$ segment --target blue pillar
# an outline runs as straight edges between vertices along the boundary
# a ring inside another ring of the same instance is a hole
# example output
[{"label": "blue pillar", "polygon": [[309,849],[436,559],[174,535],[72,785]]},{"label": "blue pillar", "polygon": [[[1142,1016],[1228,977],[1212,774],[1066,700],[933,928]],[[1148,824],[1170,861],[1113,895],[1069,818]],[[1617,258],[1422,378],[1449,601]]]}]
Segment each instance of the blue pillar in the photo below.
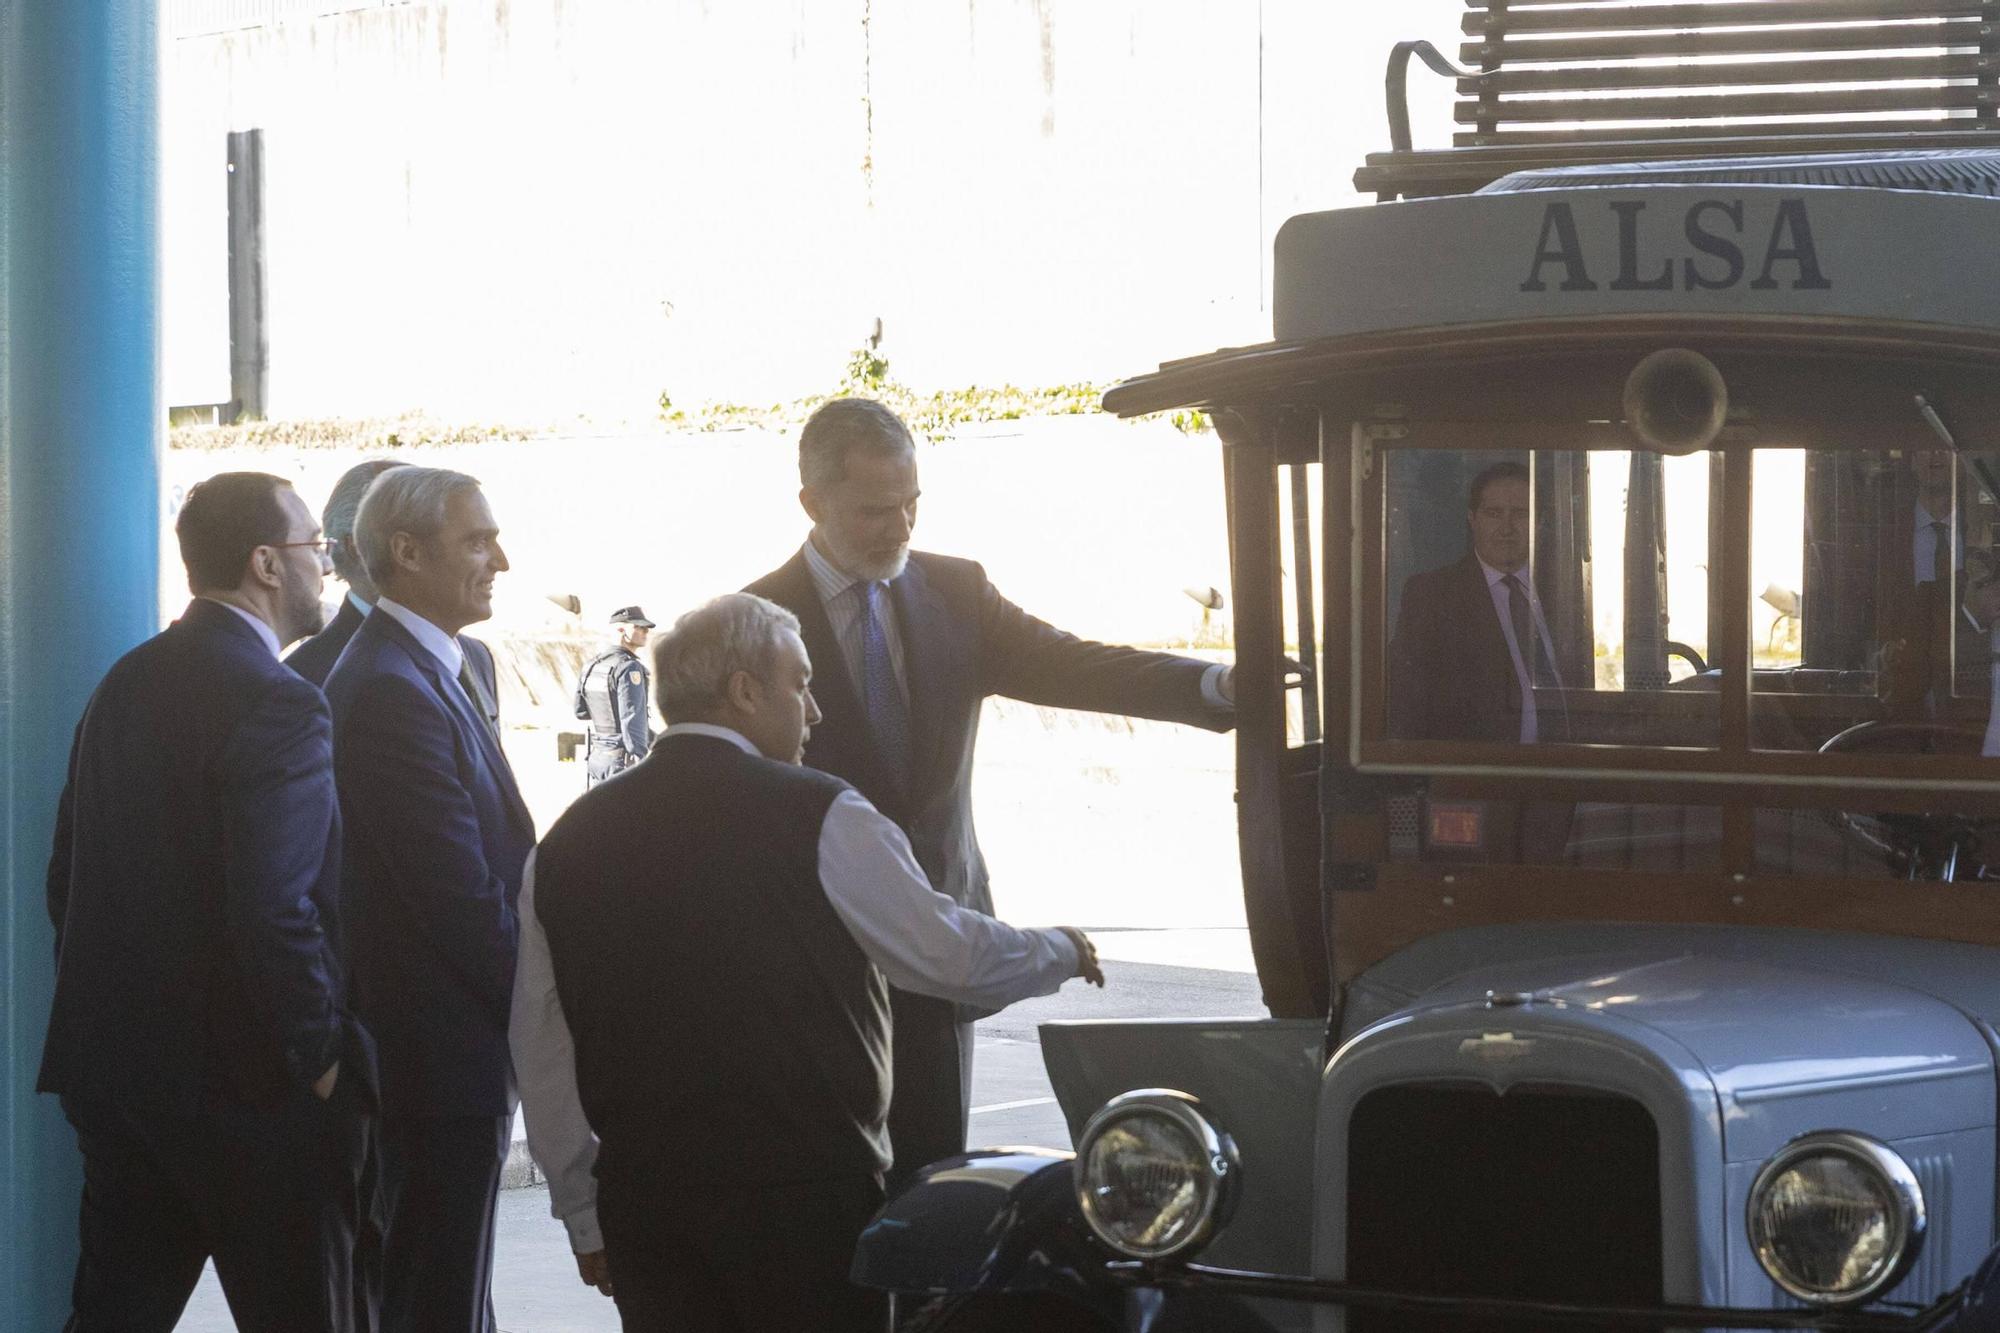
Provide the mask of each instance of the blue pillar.
[{"label": "blue pillar", "polygon": [[52,1098],[35,1096],[34,1084],[53,981],[52,933],[43,906],[43,873],[71,730],[92,687],[112,660],[157,628],[161,414],[158,381],[158,5],[150,0],[0,0],[0,757],[0,800],[0,1026],[5,1045],[0,1131],[5,1216],[0,1218],[0,1328],[32,1333],[59,1328],[68,1308],[81,1173],[73,1139]]}]

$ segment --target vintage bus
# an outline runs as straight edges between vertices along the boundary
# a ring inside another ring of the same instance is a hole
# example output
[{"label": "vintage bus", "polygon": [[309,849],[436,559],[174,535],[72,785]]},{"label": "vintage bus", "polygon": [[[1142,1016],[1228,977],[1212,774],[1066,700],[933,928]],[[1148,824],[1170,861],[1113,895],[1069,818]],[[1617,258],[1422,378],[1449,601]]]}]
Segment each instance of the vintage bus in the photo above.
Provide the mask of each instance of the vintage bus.
[{"label": "vintage bus", "polygon": [[1567,138],[1508,130],[1507,71],[1538,72],[1509,41],[1567,42],[1598,60],[1539,71],[1603,70],[1603,34],[1679,57],[1801,44],[1873,13],[1880,60],[1925,38],[1951,58],[1992,39],[1980,5],[1866,5],[1850,0],[1619,6],[1496,1],[1469,9],[1463,149],[1382,154],[1362,174],[1384,203],[1293,217],[1276,240],[1274,341],[1171,363],[1106,395],[1114,413],[1202,409],[1225,444],[1238,660],[1238,793],[1244,887],[1268,1019],[1049,1024],[1042,1045],[1077,1151],[991,1150],[936,1164],[863,1235],[856,1279],[900,1292],[913,1326],[1161,1329],[2000,1328],[1995,1102],[2000,1033],[2000,142],[1972,62],[1923,87],[1935,122],[1809,121],[1810,130],[1566,125]]}]

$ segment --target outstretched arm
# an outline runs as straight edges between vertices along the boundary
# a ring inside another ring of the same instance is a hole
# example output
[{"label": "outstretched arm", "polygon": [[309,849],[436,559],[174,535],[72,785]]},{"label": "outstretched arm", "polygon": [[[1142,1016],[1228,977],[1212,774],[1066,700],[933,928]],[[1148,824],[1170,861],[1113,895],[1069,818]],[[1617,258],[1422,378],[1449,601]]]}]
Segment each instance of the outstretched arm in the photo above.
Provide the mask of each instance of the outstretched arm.
[{"label": "outstretched arm", "polygon": [[1032,703],[1183,723],[1221,732],[1235,726],[1234,709],[1220,705],[1229,692],[1221,670],[1197,659],[1080,639],[1033,616],[1003,597],[979,569],[980,664],[988,691]]},{"label": "outstretched arm", "polygon": [[820,878],[828,899],[861,949],[898,988],[979,1006],[1002,1007],[1024,998],[1052,993],[1069,977],[1083,976],[1102,986],[1094,950],[1080,932],[1068,928],[1020,929],[960,905],[931,887],[901,830],[853,790],[837,797],[823,821],[819,847]]}]

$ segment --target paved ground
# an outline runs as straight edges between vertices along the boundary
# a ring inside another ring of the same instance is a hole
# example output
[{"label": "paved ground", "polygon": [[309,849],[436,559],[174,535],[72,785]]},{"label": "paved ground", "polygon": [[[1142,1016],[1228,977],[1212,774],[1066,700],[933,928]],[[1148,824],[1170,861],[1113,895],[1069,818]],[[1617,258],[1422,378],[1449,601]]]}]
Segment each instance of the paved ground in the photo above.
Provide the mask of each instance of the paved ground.
[{"label": "paved ground", "polygon": [[[981,1145],[1070,1146],[1069,1135],[1042,1065],[1036,1029],[1044,1021],[1084,1018],[1237,1016],[1262,1012],[1256,980],[1249,970],[1247,941],[1243,930],[1104,930],[1095,934],[1105,960],[1108,986],[1103,993],[1072,983],[1057,995],[1020,1004],[980,1024],[970,1142]],[[495,1303],[502,1333],[616,1333],[618,1322],[612,1303],[578,1282],[562,1228],[550,1215],[546,1187],[504,1190],[499,1207]],[[232,1333],[234,1326],[211,1269],[206,1275],[178,1326],[178,1333]]]}]

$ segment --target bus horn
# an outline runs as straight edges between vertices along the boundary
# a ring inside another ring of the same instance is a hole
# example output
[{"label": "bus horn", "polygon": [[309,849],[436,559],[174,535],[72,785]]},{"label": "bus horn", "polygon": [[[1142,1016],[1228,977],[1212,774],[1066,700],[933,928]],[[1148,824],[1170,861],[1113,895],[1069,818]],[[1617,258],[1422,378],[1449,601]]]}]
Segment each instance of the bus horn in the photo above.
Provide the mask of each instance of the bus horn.
[{"label": "bus horn", "polygon": [[1648,449],[1667,454],[1686,453],[1706,448],[1723,429],[1729,407],[1726,381],[1712,361],[1699,353],[1681,347],[1655,351],[1639,361],[1625,380],[1622,402],[1626,421],[1633,435]]}]

